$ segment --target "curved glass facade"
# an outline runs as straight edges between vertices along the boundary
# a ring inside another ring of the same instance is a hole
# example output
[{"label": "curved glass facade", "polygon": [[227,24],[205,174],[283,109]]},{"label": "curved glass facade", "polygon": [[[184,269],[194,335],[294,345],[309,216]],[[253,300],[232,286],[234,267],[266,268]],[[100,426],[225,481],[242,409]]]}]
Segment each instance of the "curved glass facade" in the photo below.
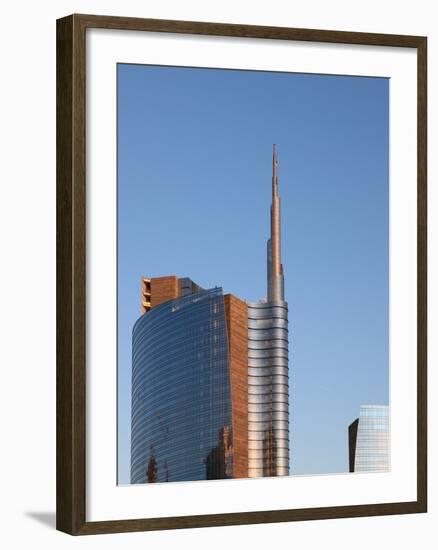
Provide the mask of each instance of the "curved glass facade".
[{"label": "curved glass facade", "polygon": [[283,301],[248,303],[248,477],[259,477],[289,475],[289,409],[288,396],[289,392],[288,377],[288,310],[287,303]]},{"label": "curved glass facade", "polygon": [[195,293],[163,303],[138,319],[133,329],[132,366],[131,471],[131,483],[155,482],[231,478],[233,474],[233,452],[231,422],[231,398],[227,330],[222,288],[216,288]]}]

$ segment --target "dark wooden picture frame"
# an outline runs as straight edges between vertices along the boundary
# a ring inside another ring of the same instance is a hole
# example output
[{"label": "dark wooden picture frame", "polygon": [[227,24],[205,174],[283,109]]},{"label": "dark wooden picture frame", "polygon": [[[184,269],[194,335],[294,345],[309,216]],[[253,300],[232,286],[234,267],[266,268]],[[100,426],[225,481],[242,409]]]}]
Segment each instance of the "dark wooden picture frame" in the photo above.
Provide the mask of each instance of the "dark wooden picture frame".
[{"label": "dark wooden picture frame", "polygon": [[[57,21],[57,529],[73,535],[280,522],[426,512],[427,508],[427,270],[427,41],[426,37],[225,24],[84,15],[71,15]],[[86,522],[86,347],[86,181],[85,170],[86,158],[85,135],[86,112],[85,107],[85,36],[87,28],[97,28],[284,40],[413,48],[417,53],[417,117],[418,123],[417,172],[417,297],[418,301],[417,354],[417,501],[406,502],[250,512],[90,522]]]}]

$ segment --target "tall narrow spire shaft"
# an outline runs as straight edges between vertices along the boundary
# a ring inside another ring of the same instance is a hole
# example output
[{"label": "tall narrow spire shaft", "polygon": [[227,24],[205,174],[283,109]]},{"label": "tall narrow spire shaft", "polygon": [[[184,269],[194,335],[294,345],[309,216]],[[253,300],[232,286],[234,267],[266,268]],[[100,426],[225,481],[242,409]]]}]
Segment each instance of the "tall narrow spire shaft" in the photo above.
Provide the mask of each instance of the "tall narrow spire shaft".
[{"label": "tall narrow spire shaft", "polygon": [[281,260],[281,227],[280,198],[278,192],[278,175],[277,177],[278,162],[276,152],[276,146],[274,143],[273,150],[273,164],[272,187],[271,222],[271,234],[268,243],[268,301],[284,300],[283,285],[283,272]]},{"label": "tall narrow spire shaft", "polygon": [[281,237],[280,214],[280,201],[278,193],[278,186],[277,169],[278,163],[276,155],[276,147],[274,143],[273,154],[273,165],[272,188],[271,224],[271,235],[272,257],[272,275],[277,276],[281,274]]}]

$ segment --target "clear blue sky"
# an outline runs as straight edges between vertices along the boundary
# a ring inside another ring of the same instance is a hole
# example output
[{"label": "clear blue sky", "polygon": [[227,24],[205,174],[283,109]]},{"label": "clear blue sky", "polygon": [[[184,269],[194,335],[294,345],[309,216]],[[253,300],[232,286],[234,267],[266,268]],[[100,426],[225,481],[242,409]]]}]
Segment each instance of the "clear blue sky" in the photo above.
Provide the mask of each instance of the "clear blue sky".
[{"label": "clear blue sky", "polygon": [[277,144],[279,165],[279,188],[282,201],[283,258],[286,298],[289,304],[290,354],[291,474],[348,472],[348,425],[357,417],[360,404],[388,404],[388,79],[377,78],[123,65],[118,66],[118,367],[119,483],[129,483],[131,350],[131,328],[141,312],[141,276],[187,275],[205,288],[217,286],[251,302],[266,296],[266,241],[268,237],[273,142]]}]

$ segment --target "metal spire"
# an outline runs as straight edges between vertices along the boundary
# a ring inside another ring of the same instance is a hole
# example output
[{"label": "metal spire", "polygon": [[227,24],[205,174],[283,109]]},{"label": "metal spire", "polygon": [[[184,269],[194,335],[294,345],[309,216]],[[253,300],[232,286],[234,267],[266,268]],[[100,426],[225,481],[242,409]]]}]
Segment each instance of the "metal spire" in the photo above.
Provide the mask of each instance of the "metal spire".
[{"label": "metal spire", "polygon": [[278,163],[276,151],[276,146],[274,143],[273,148],[273,165],[272,188],[271,223],[271,236],[268,242],[268,301],[284,300],[283,291],[283,271],[281,261],[281,227],[280,204],[280,200],[278,192],[278,180],[277,173]]},{"label": "metal spire", "polygon": [[273,147],[273,178],[272,183],[273,183],[272,187],[273,197],[278,194],[278,187],[277,172],[278,162],[276,154],[276,144],[274,144]]}]

